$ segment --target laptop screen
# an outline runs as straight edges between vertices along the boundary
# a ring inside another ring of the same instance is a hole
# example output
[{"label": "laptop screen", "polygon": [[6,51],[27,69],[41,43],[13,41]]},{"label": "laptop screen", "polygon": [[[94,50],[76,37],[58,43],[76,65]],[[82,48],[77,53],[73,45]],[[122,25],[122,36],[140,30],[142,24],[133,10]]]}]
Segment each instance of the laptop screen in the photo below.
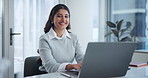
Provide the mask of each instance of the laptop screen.
[{"label": "laptop screen", "polygon": [[97,78],[95,77],[100,78],[111,77],[115,77],[124,76],[126,73],[128,69],[129,64],[132,58],[133,53],[136,47],[136,43],[127,42],[121,43],[123,42],[116,42],[118,43],[112,42],[89,42],[87,48],[86,53],[83,61],[83,65],[81,70],[80,73],[80,78]]}]

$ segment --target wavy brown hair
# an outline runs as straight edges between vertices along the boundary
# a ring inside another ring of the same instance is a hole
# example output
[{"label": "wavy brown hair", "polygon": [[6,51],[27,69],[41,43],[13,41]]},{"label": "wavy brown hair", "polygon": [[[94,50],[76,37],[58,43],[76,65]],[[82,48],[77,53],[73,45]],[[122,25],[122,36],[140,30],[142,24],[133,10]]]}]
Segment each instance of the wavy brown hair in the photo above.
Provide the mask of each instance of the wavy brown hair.
[{"label": "wavy brown hair", "polygon": [[[57,5],[53,7],[51,11],[47,22],[46,23],[45,27],[44,28],[44,32],[46,33],[51,29],[49,28],[54,28],[54,25],[53,20],[54,16],[60,9],[64,9],[68,11],[69,15],[70,18],[70,11],[68,7],[66,5],[62,4],[57,4]],[[69,24],[66,28],[67,32],[70,28],[71,30],[70,22]]]}]

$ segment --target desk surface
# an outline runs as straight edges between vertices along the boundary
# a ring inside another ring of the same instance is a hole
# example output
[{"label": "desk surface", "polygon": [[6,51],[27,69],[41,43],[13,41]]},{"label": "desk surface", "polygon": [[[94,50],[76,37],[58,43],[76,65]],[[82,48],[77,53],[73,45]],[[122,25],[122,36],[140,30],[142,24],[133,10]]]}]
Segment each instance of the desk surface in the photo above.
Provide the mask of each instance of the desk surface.
[{"label": "desk surface", "polygon": [[[144,66],[146,67],[137,67],[139,68],[135,67],[131,67],[131,69],[127,71],[127,74],[125,76],[121,77],[115,77],[118,78],[148,78],[148,66]],[[56,73],[52,73],[48,74],[39,75],[27,77],[24,78],[68,78],[64,76],[57,72]]]}]

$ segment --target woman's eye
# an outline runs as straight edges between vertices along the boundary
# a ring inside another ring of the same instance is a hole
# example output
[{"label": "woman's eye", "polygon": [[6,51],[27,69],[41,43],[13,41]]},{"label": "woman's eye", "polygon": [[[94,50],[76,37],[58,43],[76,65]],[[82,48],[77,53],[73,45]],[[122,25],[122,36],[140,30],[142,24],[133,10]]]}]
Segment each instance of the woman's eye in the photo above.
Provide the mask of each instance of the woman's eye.
[{"label": "woman's eye", "polygon": [[68,15],[64,16],[60,15],[57,15],[57,17],[62,18],[62,17],[65,18],[69,18],[69,16]]},{"label": "woman's eye", "polygon": [[63,17],[59,15],[58,15],[57,17]]},{"label": "woman's eye", "polygon": [[65,16],[65,18],[69,18],[69,16]]}]

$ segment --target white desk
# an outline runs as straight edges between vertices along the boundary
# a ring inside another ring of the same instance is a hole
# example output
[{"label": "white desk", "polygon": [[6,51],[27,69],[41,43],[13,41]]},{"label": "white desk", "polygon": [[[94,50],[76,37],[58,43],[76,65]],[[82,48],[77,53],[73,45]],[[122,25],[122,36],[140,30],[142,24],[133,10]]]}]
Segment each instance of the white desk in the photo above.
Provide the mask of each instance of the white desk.
[{"label": "white desk", "polygon": [[[133,67],[129,70],[128,70],[126,75],[122,77],[115,77],[118,78],[148,78],[148,66],[144,66],[146,67],[137,67],[139,68]],[[29,77],[24,77],[27,78],[68,78],[59,74],[61,73],[55,72],[57,73],[46,74],[33,76]]]}]

